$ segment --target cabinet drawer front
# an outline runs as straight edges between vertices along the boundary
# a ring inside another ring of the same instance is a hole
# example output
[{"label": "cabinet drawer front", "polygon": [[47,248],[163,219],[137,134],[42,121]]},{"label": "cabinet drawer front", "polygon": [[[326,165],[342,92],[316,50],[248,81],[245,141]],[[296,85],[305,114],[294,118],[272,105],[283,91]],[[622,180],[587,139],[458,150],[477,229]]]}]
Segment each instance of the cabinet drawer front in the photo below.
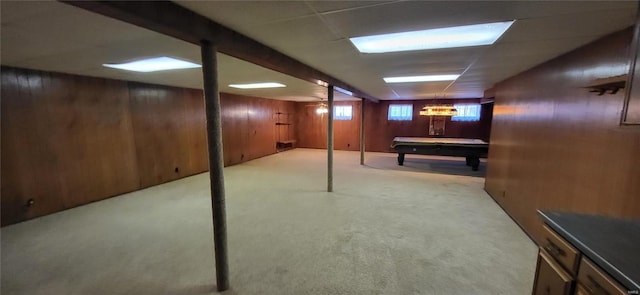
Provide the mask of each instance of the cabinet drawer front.
[{"label": "cabinet drawer front", "polygon": [[591,294],[604,295],[626,295],[627,291],[623,288],[614,280],[607,275],[590,261],[583,257],[580,264],[580,267],[577,279],[580,284]]},{"label": "cabinet drawer front", "polygon": [[580,253],[574,247],[569,244],[546,225],[543,225],[543,240],[541,246],[543,248],[567,270],[570,274],[575,275],[577,271]]},{"label": "cabinet drawer front", "polygon": [[573,280],[562,268],[557,262],[549,256],[544,249],[540,249],[536,276],[536,280],[534,286],[533,295],[571,295]]},{"label": "cabinet drawer front", "polygon": [[579,284],[576,286],[576,290],[575,295],[591,295],[584,287]]}]

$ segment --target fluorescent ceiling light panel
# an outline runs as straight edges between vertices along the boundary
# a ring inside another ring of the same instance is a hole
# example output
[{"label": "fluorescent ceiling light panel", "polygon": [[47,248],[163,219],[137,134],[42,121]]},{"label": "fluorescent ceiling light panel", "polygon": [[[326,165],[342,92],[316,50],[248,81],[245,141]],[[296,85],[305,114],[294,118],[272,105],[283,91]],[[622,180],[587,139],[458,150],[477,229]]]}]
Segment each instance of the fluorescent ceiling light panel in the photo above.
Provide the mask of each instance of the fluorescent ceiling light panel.
[{"label": "fluorescent ceiling light panel", "polygon": [[336,86],[334,89],[337,91],[350,96],[353,96],[353,93],[352,92],[341,88]]},{"label": "fluorescent ceiling light panel", "polygon": [[460,75],[451,74],[453,75],[433,75],[415,76],[393,77],[387,77],[382,79],[387,83],[398,83],[419,82],[423,82],[446,81],[453,81],[457,79]]},{"label": "fluorescent ceiling light panel", "polygon": [[146,59],[139,60],[126,63],[116,64],[102,64],[106,67],[114,68],[131,71],[142,72],[151,72],[168,70],[179,69],[196,68],[201,67],[201,65],[181,60],[176,59],[169,57],[164,56],[162,57],[158,57]]},{"label": "fluorescent ceiling light panel", "polygon": [[267,88],[271,88],[286,87],[286,85],[280,83],[272,82],[266,82],[264,83],[241,84],[230,84],[229,87],[237,88],[242,89],[250,89]]},{"label": "fluorescent ceiling light panel", "polygon": [[350,38],[351,42],[355,45],[358,50],[363,53],[378,53],[449,48],[486,45],[492,44],[512,25],[514,21],[501,22],[471,25],[443,28],[415,31],[376,35]]}]

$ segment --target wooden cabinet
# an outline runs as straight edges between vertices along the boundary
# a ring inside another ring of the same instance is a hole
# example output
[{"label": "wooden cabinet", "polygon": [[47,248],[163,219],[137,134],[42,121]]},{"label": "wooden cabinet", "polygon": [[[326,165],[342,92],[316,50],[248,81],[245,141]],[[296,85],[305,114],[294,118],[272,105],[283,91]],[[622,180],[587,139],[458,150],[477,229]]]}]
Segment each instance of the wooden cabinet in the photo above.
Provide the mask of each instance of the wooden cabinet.
[{"label": "wooden cabinet", "polygon": [[629,294],[616,281],[611,278],[588,259],[583,257],[581,261],[577,281],[581,290],[581,294],[588,295],[624,295]]},{"label": "wooden cabinet", "polygon": [[568,295],[572,294],[573,279],[545,250],[541,248],[539,252],[537,265],[536,276],[533,292],[533,295]]},{"label": "wooden cabinet", "polygon": [[589,292],[584,289],[585,288],[580,285],[578,285],[577,284],[576,289],[575,295],[592,295]]},{"label": "wooden cabinet", "polygon": [[536,276],[533,291],[533,295],[569,295],[573,294],[574,278],[577,273],[579,260],[580,256],[580,252],[567,242],[551,229],[547,226],[543,224],[542,242],[540,246],[537,265]]},{"label": "wooden cabinet", "polygon": [[554,259],[563,266],[563,267],[569,274],[574,275],[577,273],[580,253],[577,249],[572,246],[547,226],[543,225],[543,241],[541,247],[547,251],[547,253],[551,254]]},{"label": "wooden cabinet", "polygon": [[554,231],[546,225],[543,225],[542,241],[540,246],[532,295],[622,295],[631,294],[615,280],[586,257],[579,251]]}]

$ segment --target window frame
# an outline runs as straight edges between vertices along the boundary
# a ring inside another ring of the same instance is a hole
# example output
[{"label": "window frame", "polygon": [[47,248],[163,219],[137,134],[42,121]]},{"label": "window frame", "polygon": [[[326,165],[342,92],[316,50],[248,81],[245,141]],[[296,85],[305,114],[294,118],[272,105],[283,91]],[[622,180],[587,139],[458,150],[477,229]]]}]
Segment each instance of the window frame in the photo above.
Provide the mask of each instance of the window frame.
[{"label": "window frame", "polygon": [[[463,112],[467,113],[465,114],[452,116],[450,121],[461,122],[479,122],[481,118],[481,113],[482,105],[479,103],[457,103],[459,104],[454,104],[454,108],[459,111],[458,112],[458,113]],[[477,110],[476,114],[470,115],[468,113],[469,111],[464,109],[469,109],[467,108],[471,106],[473,106]],[[459,109],[460,107],[462,110]]]},{"label": "window frame", "polygon": [[[333,115],[334,120],[346,120],[344,121],[352,120],[353,118],[353,106],[351,105],[334,105],[334,117]],[[348,116],[344,115],[338,115],[338,108],[347,109],[349,110],[349,112]]]},{"label": "window frame", "polygon": [[[413,104],[405,103],[398,103],[394,104],[389,104],[388,109],[388,113],[387,120],[390,121],[412,121],[414,115]],[[398,107],[400,108],[399,113],[400,111],[400,115],[392,115],[392,108],[395,108],[393,107]],[[405,106],[411,112],[408,116],[404,114],[403,114],[406,109],[405,110]]]}]

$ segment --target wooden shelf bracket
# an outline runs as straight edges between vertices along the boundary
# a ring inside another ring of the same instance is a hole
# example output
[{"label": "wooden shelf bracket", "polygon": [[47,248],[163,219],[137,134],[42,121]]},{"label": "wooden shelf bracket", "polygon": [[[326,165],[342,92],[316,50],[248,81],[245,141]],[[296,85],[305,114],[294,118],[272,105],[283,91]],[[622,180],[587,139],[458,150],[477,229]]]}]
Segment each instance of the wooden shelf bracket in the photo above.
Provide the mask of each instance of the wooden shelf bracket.
[{"label": "wooden shelf bracket", "polygon": [[598,93],[598,95],[603,95],[606,93],[611,94],[615,94],[621,89],[625,88],[627,78],[626,74],[622,75],[594,80],[589,86],[585,87],[591,92]]}]

